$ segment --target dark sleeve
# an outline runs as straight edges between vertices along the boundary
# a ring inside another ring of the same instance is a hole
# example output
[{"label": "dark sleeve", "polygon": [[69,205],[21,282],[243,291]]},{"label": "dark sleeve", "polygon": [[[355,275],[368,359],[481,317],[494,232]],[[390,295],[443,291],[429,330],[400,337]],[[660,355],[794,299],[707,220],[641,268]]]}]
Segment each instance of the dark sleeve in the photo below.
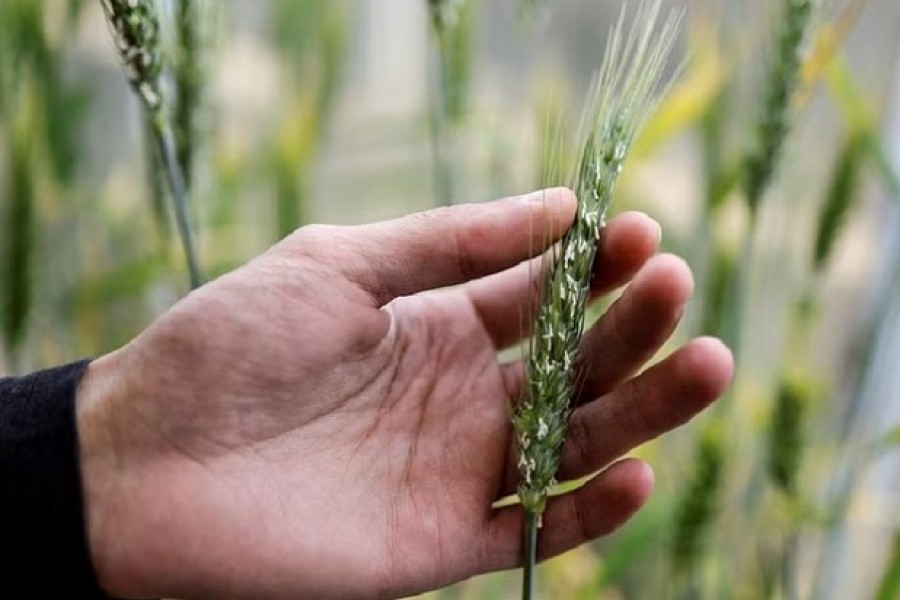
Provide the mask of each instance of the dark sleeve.
[{"label": "dark sleeve", "polygon": [[100,589],[91,564],[85,531],[75,414],[75,394],[77,385],[88,364],[88,360],[19,378],[0,379],[0,558],[0,596],[25,597],[66,597],[90,599],[107,598]]}]

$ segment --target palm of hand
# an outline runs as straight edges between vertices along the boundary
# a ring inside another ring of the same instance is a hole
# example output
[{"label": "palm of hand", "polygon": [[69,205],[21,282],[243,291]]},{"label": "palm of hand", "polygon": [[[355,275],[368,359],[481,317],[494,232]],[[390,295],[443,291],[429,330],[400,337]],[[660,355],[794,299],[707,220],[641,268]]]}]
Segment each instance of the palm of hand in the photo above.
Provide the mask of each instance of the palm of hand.
[{"label": "palm of hand", "polygon": [[[518,398],[522,366],[499,364],[496,350],[518,338],[523,302],[533,282],[524,266],[460,287],[421,292],[391,280],[361,282],[345,264],[354,262],[353,238],[329,229],[325,238],[340,248],[338,257],[321,251],[322,232],[296,236],[247,266],[190,296],[121,353],[122,389],[167,390],[166,402],[130,393],[132,400],[117,406],[115,420],[131,424],[126,445],[142,449],[114,495],[142,512],[132,536],[146,541],[141,554],[154,568],[131,566],[131,589],[185,597],[390,597],[434,588],[482,571],[515,566],[520,556],[521,511],[516,507],[492,510],[492,502],[516,491],[507,406]],[[592,396],[608,392],[608,406],[579,408],[562,466],[563,477],[579,477],[598,469],[634,445],[684,421],[718,395],[728,378],[720,356],[717,374],[678,364],[677,354],[656,369],[674,382],[668,395],[700,390],[689,404],[671,411],[654,382],[622,384],[671,332],[687,293],[658,269],[617,308],[586,337],[585,344],[599,346],[634,326],[636,342],[587,385]],[[649,490],[648,471],[638,463],[618,463],[577,492],[549,504],[541,554],[552,555],[615,528],[640,506]],[[603,289],[627,281],[656,248],[651,225],[633,218],[618,227],[621,248],[616,250],[615,222],[610,226]],[[641,386],[642,416],[622,434],[598,443],[591,435],[597,421],[621,422],[616,396],[636,396]],[[456,274],[440,283],[460,283],[483,273],[456,260]],[[629,325],[640,310],[651,316],[649,325]],[[667,292],[652,298],[653,282]],[[146,483],[166,481],[164,490]]]},{"label": "palm of hand", "polygon": [[[265,275],[236,276],[236,286],[254,280],[254,305],[210,304],[205,297],[221,296],[224,290],[208,289],[147,332],[167,341],[146,345],[151,348],[183,347],[182,334],[242,321],[242,315],[272,314],[266,307],[271,299],[291,295],[297,304],[291,314],[245,323],[266,344],[254,346],[254,356],[245,356],[239,369],[200,377],[201,389],[181,389],[178,402],[146,420],[157,424],[157,433],[176,454],[191,459],[177,462],[189,487],[171,492],[210,500],[176,527],[181,532],[201,524],[224,539],[242,539],[242,546],[272,549],[272,555],[242,559],[256,584],[279,579],[281,569],[305,583],[304,595],[332,597],[338,589],[309,590],[310,580],[331,581],[321,573],[332,571],[340,583],[340,593],[363,597],[419,591],[458,579],[473,572],[473,559],[491,516],[491,504],[500,495],[510,444],[507,405],[512,399],[493,343],[464,294],[451,290],[398,299],[382,311],[347,299],[347,285],[332,278],[298,281],[293,291],[283,279],[264,285]],[[219,335],[212,346],[196,348],[197,357],[179,356],[178,363],[205,364],[211,355],[236,355],[245,339],[240,333],[225,344]],[[311,553],[319,556],[315,572],[302,574],[294,566]],[[276,531],[283,542],[274,547],[271,540],[249,541],[258,536],[269,538]],[[216,410],[210,411],[209,399],[218,399]],[[355,534],[343,536],[333,524]],[[141,357],[158,365],[161,357]],[[227,542],[220,551],[231,554]]]}]

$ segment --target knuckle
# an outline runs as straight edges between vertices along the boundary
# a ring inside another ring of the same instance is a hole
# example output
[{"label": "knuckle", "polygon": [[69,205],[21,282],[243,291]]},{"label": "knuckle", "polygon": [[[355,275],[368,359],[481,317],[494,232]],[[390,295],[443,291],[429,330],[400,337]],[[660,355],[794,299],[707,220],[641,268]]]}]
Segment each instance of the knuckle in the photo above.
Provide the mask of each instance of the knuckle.
[{"label": "knuckle", "polygon": [[318,224],[314,224],[301,227],[295,231],[285,240],[291,252],[298,255],[313,258],[320,258],[324,250],[332,246],[340,239],[343,228],[338,226]]},{"label": "knuckle", "polygon": [[318,243],[333,238],[341,228],[337,226],[321,224],[310,224],[299,228],[290,236],[292,240],[299,244],[306,243]]}]

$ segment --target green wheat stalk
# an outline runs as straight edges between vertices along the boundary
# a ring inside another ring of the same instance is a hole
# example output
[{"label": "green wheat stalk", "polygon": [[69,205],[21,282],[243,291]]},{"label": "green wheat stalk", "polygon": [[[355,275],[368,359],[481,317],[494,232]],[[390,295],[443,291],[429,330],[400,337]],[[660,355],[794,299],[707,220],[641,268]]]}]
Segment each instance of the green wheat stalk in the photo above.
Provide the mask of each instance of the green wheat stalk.
[{"label": "green wheat stalk", "polygon": [[187,206],[185,178],[178,157],[178,147],[165,104],[161,83],[163,65],[160,38],[159,16],[152,0],[101,0],[102,5],[128,80],[146,111],[171,193],[176,221],[188,267],[191,287],[199,287],[203,280],[195,249]]},{"label": "green wheat stalk", "polygon": [[428,0],[428,9],[436,50],[435,66],[432,70],[431,98],[429,116],[435,189],[440,205],[451,205],[454,199],[454,166],[457,159],[453,136],[454,129],[458,128],[466,113],[472,60],[471,34],[472,0]]},{"label": "green wheat stalk", "polygon": [[577,386],[576,360],[583,329],[591,275],[597,244],[614,188],[635,135],[656,102],[655,94],[676,38],[680,17],[674,13],[662,20],[659,0],[640,3],[629,32],[625,32],[625,10],[608,38],[604,60],[596,78],[583,118],[581,155],[571,181],[579,201],[575,222],[557,247],[546,255],[543,267],[544,278],[539,306],[534,317],[535,333],[530,340],[526,369],[525,391],[511,418],[515,432],[517,463],[522,477],[518,494],[526,514],[525,544],[526,548],[523,599],[533,595],[537,534],[550,490],[554,485],[567,430],[570,403]]},{"label": "green wheat stalk", "polygon": [[805,45],[812,24],[813,0],[781,0],[781,11],[773,49],[769,54],[753,145],[746,152],[741,162],[741,182],[750,218],[749,228],[743,242],[741,258],[731,278],[727,315],[721,332],[727,343],[739,355],[741,351],[742,325],[754,253],[754,240],[760,206],[764,196],[775,176],[794,117],[792,102],[801,81],[801,69],[805,52]]},{"label": "green wheat stalk", "polygon": [[773,484],[789,498],[796,499],[798,492],[798,479],[804,446],[804,424],[806,420],[807,407],[811,400],[809,386],[796,378],[786,377],[779,384],[773,413],[769,430],[768,474]]},{"label": "green wheat stalk", "polygon": [[[788,527],[782,551],[781,582],[783,592],[789,599],[798,597],[795,574],[797,547],[803,520],[801,511],[804,500],[799,481],[803,466],[803,458],[808,441],[806,433],[811,414],[813,391],[807,378],[795,369],[783,375],[777,389],[768,435],[768,457],[767,470],[769,479],[785,498],[794,520]],[[821,302],[819,284],[824,275],[848,215],[854,206],[865,160],[864,137],[861,130],[854,128],[848,135],[836,159],[825,199],[820,208],[810,265],[810,273],[802,294],[795,302],[795,316],[792,326],[794,333],[789,339],[810,342],[814,317]],[[806,356],[801,347],[793,356]]]},{"label": "green wheat stalk", "polygon": [[791,124],[792,117],[791,102],[800,81],[804,44],[807,39],[812,19],[813,0],[782,0],[781,28],[778,33],[776,48],[771,57],[757,128],[755,147],[748,154],[745,160],[745,185],[746,199],[753,218],[757,214],[762,198],[776,171]]},{"label": "green wheat stalk", "polygon": [[684,598],[694,598],[698,596],[696,577],[697,565],[703,554],[712,526],[716,519],[723,491],[725,458],[722,434],[717,424],[713,421],[701,432],[692,471],[683,485],[683,490],[678,502],[675,515],[671,548],[671,561],[676,579],[676,589]]},{"label": "green wheat stalk", "polygon": [[806,442],[805,435],[812,395],[810,386],[799,377],[787,375],[782,377],[777,390],[774,408],[768,432],[768,452],[767,471],[770,480],[787,501],[792,521],[787,527],[781,549],[780,585],[785,598],[799,598],[795,578],[797,549],[802,523],[801,512],[803,500],[799,481]]},{"label": "green wheat stalk", "polygon": [[193,189],[194,163],[198,145],[199,117],[203,107],[206,70],[204,62],[205,32],[204,22],[208,20],[210,9],[203,0],[180,0],[176,5],[176,26],[178,34],[178,45],[175,75],[177,94],[173,120],[177,136],[178,161],[182,169],[187,190]]},{"label": "green wheat stalk", "polygon": [[23,117],[13,124],[9,153],[9,163],[5,190],[9,207],[3,211],[6,223],[4,235],[6,246],[6,261],[3,280],[7,290],[3,296],[2,328],[9,360],[14,361],[16,351],[25,338],[29,311],[32,304],[33,290],[36,220],[36,185],[33,159],[35,141],[31,133],[34,126],[32,110],[22,110]]}]

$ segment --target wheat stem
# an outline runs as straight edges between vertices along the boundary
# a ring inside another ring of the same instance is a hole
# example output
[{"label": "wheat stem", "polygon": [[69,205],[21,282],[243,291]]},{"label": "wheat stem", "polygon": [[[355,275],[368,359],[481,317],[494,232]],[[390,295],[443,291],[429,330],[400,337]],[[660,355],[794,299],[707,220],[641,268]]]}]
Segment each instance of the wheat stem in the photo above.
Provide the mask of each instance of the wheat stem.
[{"label": "wheat stem", "polygon": [[749,221],[741,259],[735,270],[730,307],[734,328],[724,338],[738,357],[741,353],[742,331],[755,253],[755,238],[762,199],[776,172],[790,128],[792,116],[791,101],[800,81],[803,50],[812,19],[812,0],[782,0],[781,24],[776,36],[776,42],[766,77],[761,109],[756,127],[755,145],[744,158],[744,185],[745,197],[749,211]]},{"label": "wheat stem", "polygon": [[196,254],[186,199],[188,194],[178,159],[176,144],[171,128],[157,126],[153,128],[155,137],[174,205],[174,212],[177,226],[183,250],[187,263],[191,288],[195,289],[203,285],[203,278]]},{"label": "wheat stem", "polygon": [[2,332],[11,367],[15,373],[17,351],[25,339],[29,315],[33,300],[34,259],[36,248],[36,186],[34,164],[34,140],[31,132],[34,126],[32,111],[26,109],[20,112],[25,117],[12,124],[8,173],[5,192],[8,197],[8,207],[0,216],[5,217],[6,225],[4,234],[6,255],[3,277],[5,290],[2,305]]},{"label": "wheat stem", "polygon": [[159,36],[159,18],[152,0],[100,0],[103,7],[129,82],[141,101],[148,117],[172,198],[174,212],[185,258],[188,266],[191,288],[199,287],[203,280],[194,244],[187,205],[185,180],[179,160],[176,140],[167,114],[160,80],[162,71],[162,59]]},{"label": "wheat stem", "polygon": [[[431,147],[432,165],[436,197],[440,205],[447,206],[452,205],[454,196],[453,175],[453,170],[449,156],[447,129],[444,104],[445,90],[447,86],[445,71],[443,67],[432,68],[432,80],[436,79],[438,83],[432,83],[429,93],[431,101],[431,107],[429,111],[429,132],[431,139]],[[443,52],[439,49],[437,59],[438,63],[443,63]]]},{"label": "wheat stem", "polygon": [[176,21],[178,32],[177,66],[175,73],[177,92],[177,100],[174,112],[174,119],[177,136],[178,161],[181,166],[184,178],[185,187],[189,190],[193,188],[194,160],[197,147],[197,120],[202,101],[203,79],[203,67],[201,57],[201,49],[202,45],[200,3],[196,0],[181,0],[177,5]]},{"label": "wheat stem", "polygon": [[471,57],[469,43],[471,0],[428,0],[428,5],[435,50],[430,67],[430,89],[429,128],[432,150],[433,174],[437,199],[441,205],[451,205],[455,196],[455,179],[458,175],[456,167],[458,156],[456,145],[456,131],[466,112],[466,101]]},{"label": "wheat stem", "polygon": [[683,486],[676,511],[671,554],[676,589],[679,593],[679,597],[694,598],[699,595],[699,585],[696,575],[698,564],[703,555],[707,540],[719,510],[718,506],[722,492],[725,455],[721,436],[714,422],[701,432],[692,471]]},{"label": "wheat stem", "polygon": [[537,539],[539,527],[539,516],[533,511],[525,511],[524,542],[523,595],[522,596],[523,600],[532,600],[535,596],[535,580],[537,560]]}]

